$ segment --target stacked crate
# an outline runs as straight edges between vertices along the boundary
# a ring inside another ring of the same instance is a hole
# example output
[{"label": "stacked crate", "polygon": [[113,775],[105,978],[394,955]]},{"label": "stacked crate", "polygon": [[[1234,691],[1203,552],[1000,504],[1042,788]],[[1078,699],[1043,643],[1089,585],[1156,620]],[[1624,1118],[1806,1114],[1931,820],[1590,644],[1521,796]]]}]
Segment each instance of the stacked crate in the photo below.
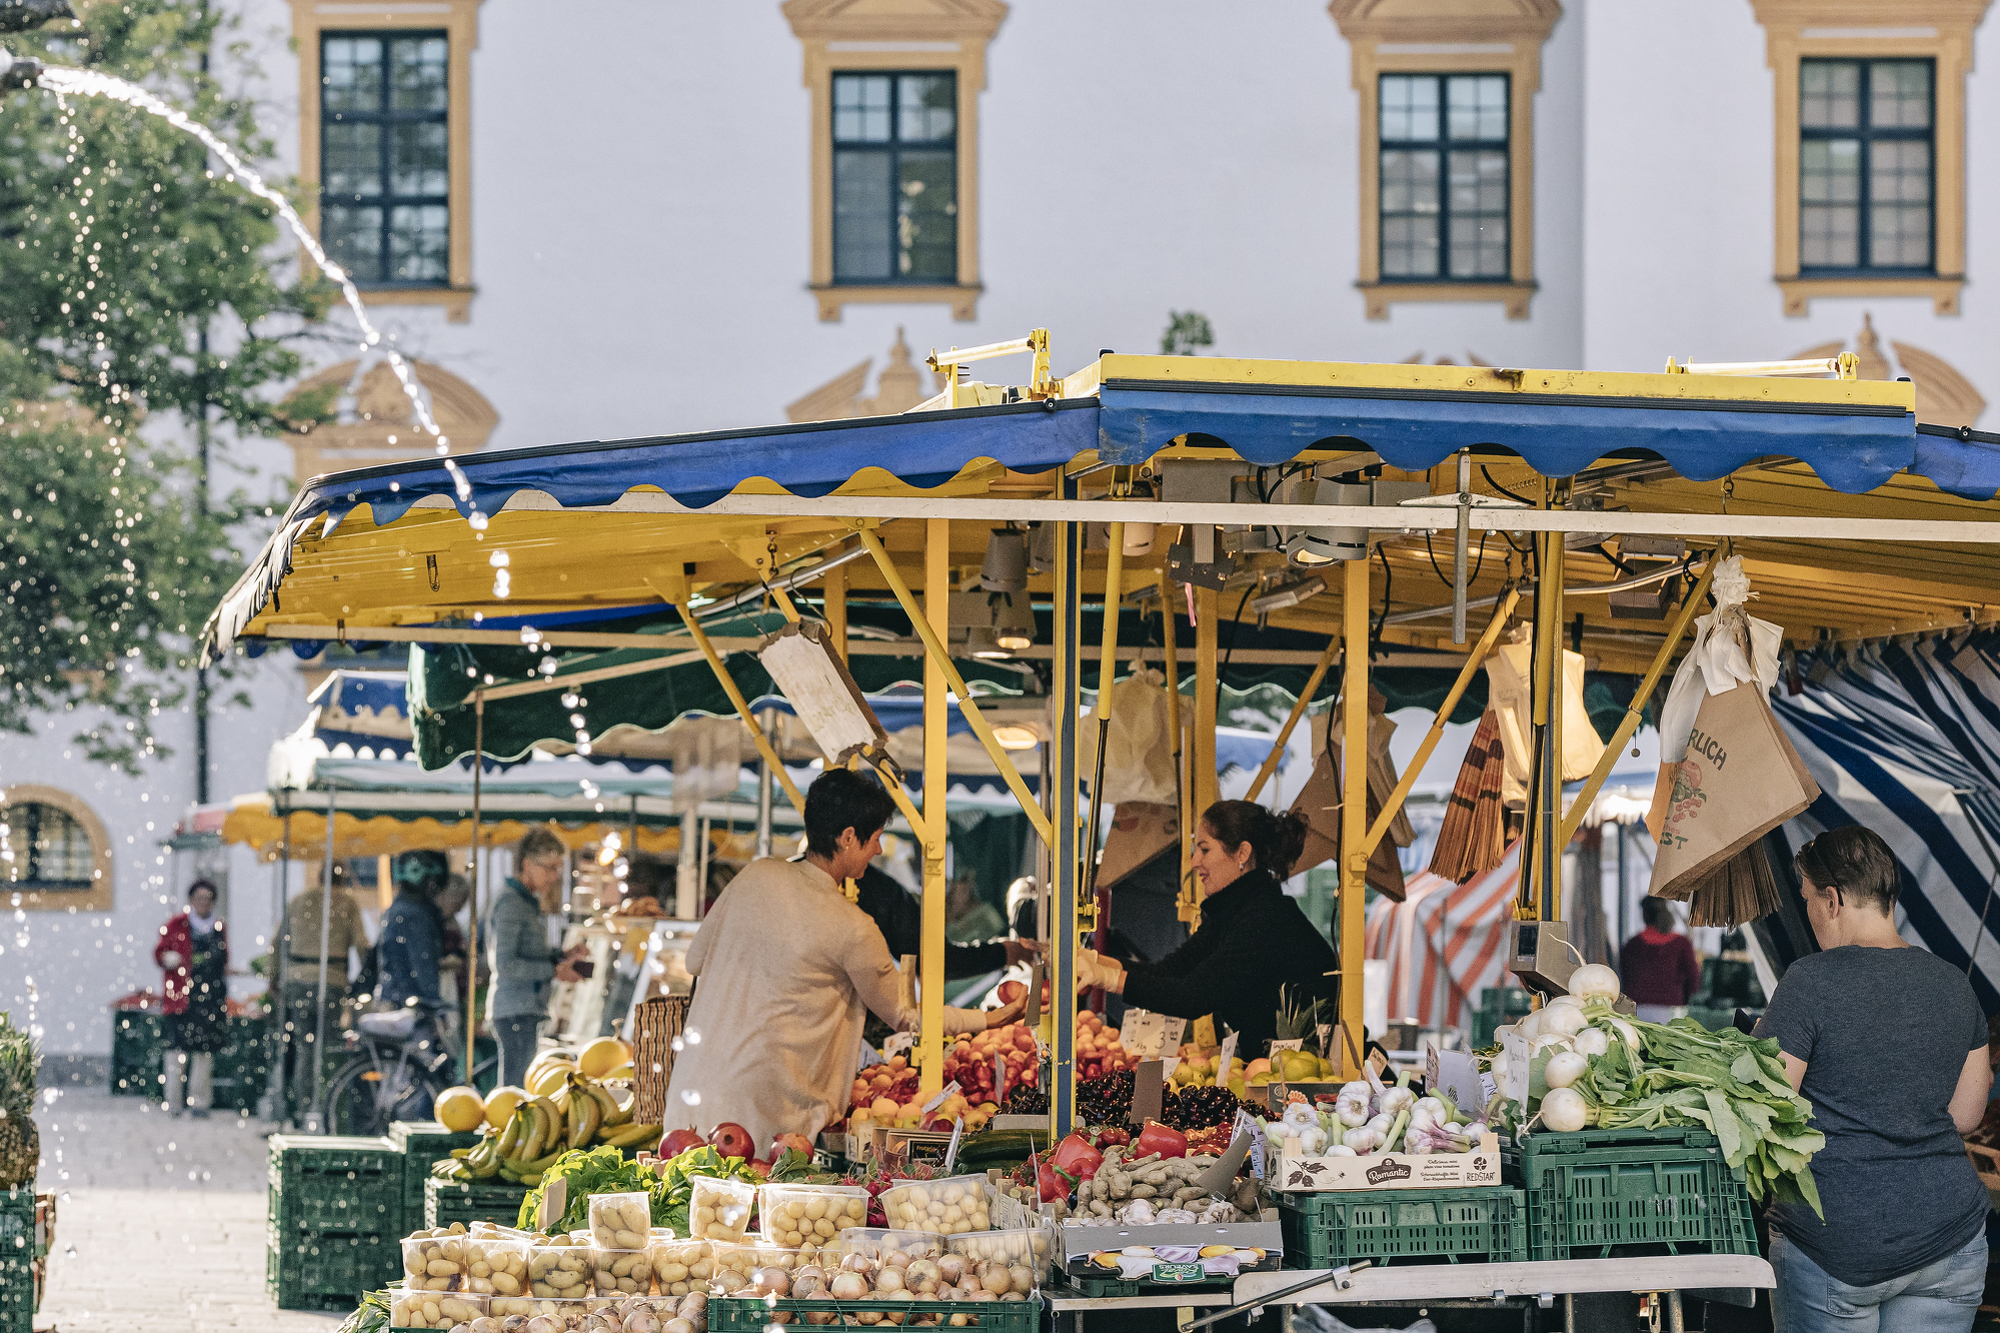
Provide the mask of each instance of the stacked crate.
[{"label": "stacked crate", "polygon": [[480,1140],[477,1132],[454,1133],[435,1121],[397,1122],[390,1127],[390,1141],[403,1156],[399,1224],[404,1234],[426,1224],[426,1183],[431,1177],[432,1166],[440,1159],[448,1159],[454,1149],[470,1148]]},{"label": "stacked crate", "polygon": [[0,1333],[30,1333],[37,1300],[36,1262],[39,1250],[35,1195],[31,1185],[0,1190]]},{"label": "stacked crate", "polygon": [[1751,1203],[1741,1173],[1727,1166],[1715,1135],[1697,1127],[1667,1127],[1655,1130],[1630,1129],[1532,1133],[1502,1148],[1504,1179],[1524,1190],[1527,1206],[1530,1260],[1553,1260],[1695,1254],[1757,1254]]},{"label": "stacked crate", "polygon": [[497,1178],[466,1182],[431,1178],[426,1181],[420,1222],[412,1222],[412,1228],[419,1224],[430,1228],[447,1227],[456,1222],[468,1225],[481,1220],[511,1227],[516,1225],[522,1203],[529,1191],[527,1186],[510,1184]]},{"label": "stacked crate", "polygon": [[353,1309],[364,1292],[378,1288],[401,1273],[398,1242],[408,1229],[404,1213],[404,1154],[386,1138],[272,1136],[270,1143],[267,1231],[267,1287],[281,1310]]}]

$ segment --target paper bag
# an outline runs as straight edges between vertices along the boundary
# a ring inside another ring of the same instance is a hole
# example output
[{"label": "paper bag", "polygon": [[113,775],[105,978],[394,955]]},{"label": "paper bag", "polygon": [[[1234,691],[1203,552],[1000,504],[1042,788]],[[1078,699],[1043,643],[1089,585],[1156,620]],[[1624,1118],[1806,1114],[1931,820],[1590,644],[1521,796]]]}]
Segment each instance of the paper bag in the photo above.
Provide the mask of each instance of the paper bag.
[{"label": "paper bag", "polygon": [[[1339,770],[1330,753],[1321,752],[1311,775],[1290,809],[1305,815],[1308,827],[1304,851],[1293,868],[1295,874],[1332,859],[1336,862],[1340,851],[1342,786]],[[1366,868],[1365,883],[1399,902],[1405,898],[1405,885],[1392,837],[1385,836],[1377,845]],[[1371,787],[1366,805],[1368,822],[1378,817],[1382,804]]]},{"label": "paper bag", "polygon": [[[1179,799],[1163,674],[1140,664],[1134,674],[1115,683],[1110,699],[1109,726],[1105,749],[1103,802],[1121,807],[1132,802],[1170,805]],[[1093,712],[1084,719],[1080,764],[1084,773],[1096,772],[1097,714]]]},{"label": "paper bag", "polygon": [[1747,684],[1705,698],[1685,744],[1685,756],[1677,767],[1663,820],[1649,891],[1658,897],[1683,898],[1689,895],[1685,881],[1699,880],[1779,824],[1805,810],[1821,793],[1809,773],[1780,730],[1761,685]]},{"label": "paper bag", "polygon": [[[1502,645],[1483,665],[1488,677],[1488,705],[1496,714],[1506,760],[1501,797],[1509,810],[1525,809],[1533,750],[1532,647],[1526,643]],[[1585,660],[1581,654],[1565,650],[1562,655],[1561,708],[1562,781],[1578,781],[1590,775],[1606,747],[1592,724],[1583,695]]]},{"label": "paper bag", "polygon": [[1178,811],[1174,805],[1127,800],[1117,804],[1105,845],[1099,859],[1096,884],[1101,888],[1111,888],[1133,872],[1168,850],[1178,848],[1180,841]]}]

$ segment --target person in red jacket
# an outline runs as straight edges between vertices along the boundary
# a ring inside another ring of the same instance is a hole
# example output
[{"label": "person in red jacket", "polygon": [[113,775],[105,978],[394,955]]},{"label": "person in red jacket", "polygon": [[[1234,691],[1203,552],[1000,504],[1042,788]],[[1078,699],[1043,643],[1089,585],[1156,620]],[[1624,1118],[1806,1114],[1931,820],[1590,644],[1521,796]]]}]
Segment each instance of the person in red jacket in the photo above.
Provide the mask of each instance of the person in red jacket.
[{"label": "person in red jacket", "polygon": [[1700,985],[1700,966],[1689,938],[1676,932],[1676,918],[1666,900],[1648,896],[1642,900],[1643,929],[1625,944],[1620,956],[1622,990],[1637,1004],[1637,1017],[1645,1021],[1668,1022],[1687,1004]]},{"label": "person in red jacket", "polygon": [[165,974],[165,1108],[177,1117],[185,1105],[195,1117],[207,1117],[212,1101],[212,1057],[227,1041],[226,987],[227,947],[224,923],[214,913],[218,893],[212,882],[202,878],[189,887],[188,908],[169,919],[163,926],[153,955]]}]

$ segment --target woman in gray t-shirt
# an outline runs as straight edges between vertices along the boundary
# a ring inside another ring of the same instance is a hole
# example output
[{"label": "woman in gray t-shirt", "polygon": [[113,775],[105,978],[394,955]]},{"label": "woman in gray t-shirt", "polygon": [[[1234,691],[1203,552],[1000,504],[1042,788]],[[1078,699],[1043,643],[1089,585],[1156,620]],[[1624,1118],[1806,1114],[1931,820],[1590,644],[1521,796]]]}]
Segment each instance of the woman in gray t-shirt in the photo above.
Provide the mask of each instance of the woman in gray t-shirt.
[{"label": "woman in gray t-shirt", "polygon": [[1902,940],[1892,919],[1900,872],[1885,841],[1873,831],[1850,825],[1809,841],[1796,856],[1807,914],[1822,950],[1789,967],[1756,1031],[1778,1041],[1790,1082],[1811,1104],[1827,1145],[1811,1161],[1825,1220],[1802,1204],[1779,1205],[1772,1213],[1776,1333],[1879,1328],[1907,1333],[1961,1333],[1971,1327],[1985,1279],[1987,1194],[1966,1156],[1960,1135],[1980,1124],[1991,1085],[1985,1015],[1960,969]]}]

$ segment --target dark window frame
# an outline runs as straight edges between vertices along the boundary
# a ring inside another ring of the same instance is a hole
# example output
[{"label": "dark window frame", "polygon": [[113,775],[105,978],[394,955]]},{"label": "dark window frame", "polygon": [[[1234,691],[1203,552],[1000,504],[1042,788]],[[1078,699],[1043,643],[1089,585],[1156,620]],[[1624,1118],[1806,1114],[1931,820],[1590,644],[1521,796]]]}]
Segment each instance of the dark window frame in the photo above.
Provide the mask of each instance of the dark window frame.
[{"label": "dark window frame", "polygon": [[[343,123],[371,123],[383,126],[379,147],[382,193],[376,195],[336,194],[320,186],[320,240],[326,245],[324,221],[327,204],[354,207],[379,206],[382,216],[380,227],[381,260],[376,273],[364,277],[343,264],[343,269],[363,290],[437,290],[450,288],[449,253],[451,230],[457,223],[450,201],[451,178],[456,166],[452,159],[450,136],[451,89],[450,36],[448,29],[323,29],[318,33],[321,77],[319,116],[321,178],[326,177],[327,135],[330,126]],[[369,37],[384,42],[380,110],[372,113],[334,112],[327,107],[325,74],[327,42]],[[392,217],[397,206],[440,206],[446,209],[447,262],[445,276],[435,279],[400,279],[393,277]],[[392,106],[391,87],[393,65],[388,47],[397,41],[443,40],[446,44],[444,107],[436,111],[398,111]],[[445,190],[436,194],[399,195],[393,192],[392,125],[437,122],[445,127]]]},{"label": "dark window frame", "polygon": [[[23,867],[22,879],[3,882],[5,889],[18,892],[45,893],[89,892],[95,885],[96,847],[91,838],[89,828],[69,810],[45,801],[25,799],[2,807],[11,827],[18,820],[25,820],[25,827],[13,827],[9,835],[10,844],[16,848],[17,863]],[[53,811],[71,824],[81,837],[92,866],[82,879],[51,879],[40,877],[37,872],[42,855],[39,846],[41,811]]]},{"label": "dark window frame", "polygon": [[[832,285],[840,287],[898,286],[929,287],[958,285],[961,262],[963,203],[956,188],[960,167],[960,132],[964,118],[959,71],[955,68],[902,68],[894,69],[834,69],[827,84],[829,152],[829,235],[832,257]],[[897,204],[893,189],[900,178],[900,151],[935,153],[945,149],[951,153],[955,206],[952,233],[952,271],[949,277],[929,276],[902,277],[896,273],[895,219]],[[839,268],[841,252],[838,159],[843,152],[881,152],[889,158],[890,210],[889,274],[881,277],[842,277]],[[944,78],[951,81],[953,117],[949,142],[932,141],[904,144],[900,138],[900,80],[907,77]],[[838,134],[840,81],[844,78],[868,78],[885,77],[891,79],[890,139],[883,143],[841,139]]]},{"label": "dark window frame", "polygon": [[[1798,179],[1793,186],[1798,193],[1800,277],[1937,277],[1938,224],[1937,63],[1935,57],[1915,56],[1871,57],[1861,56],[1815,57],[1800,59],[1798,122],[1801,148]],[[1930,264],[1923,266],[1872,266],[1868,261],[1872,245],[1872,146],[1877,141],[1922,142],[1929,146]],[[1853,139],[1859,142],[1857,209],[1857,265],[1806,265],[1803,258],[1805,248],[1804,145],[1807,141]],[[1918,130],[1901,127],[1879,129],[1872,125],[1872,68],[1882,64],[1918,64],[1928,68],[1929,107],[1925,126]],[[1860,74],[1857,93],[1859,125],[1852,127],[1809,127],[1804,123],[1805,70],[1807,66],[1857,66]]]},{"label": "dark window frame", "polygon": [[[1374,95],[1376,110],[1376,208],[1377,280],[1379,284],[1412,286],[1477,284],[1503,286],[1516,282],[1513,270],[1513,236],[1517,223],[1513,193],[1514,163],[1513,121],[1514,103],[1511,70],[1486,70],[1415,71],[1387,70],[1378,73]],[[1506,167],[1503,189],[1508,234],[1506,271],[1498,275],[1454,276],[1450,270],[1450,230],[1451,216],[1449,161],[1453,151],[1499,151]],[[1408,213],[1390,214],[1384,207],[1383,158],[1390,151],[1435,151],[1438,161],[1438,191],[1439,272],[1433,275],[1392,275],[1386,271],[1387,223],[1391,217],[1413,216]],[[1435,140],[1389,140],[1384,137],[1381,119],[1383,81],[1394,78],[1431,79],[1438,85],[1439,134]],[[1448,83],[1455,78],[1500,78],[1505,90],[1504,138],[1498,139],[1453,139],[1450,132]]]}]

